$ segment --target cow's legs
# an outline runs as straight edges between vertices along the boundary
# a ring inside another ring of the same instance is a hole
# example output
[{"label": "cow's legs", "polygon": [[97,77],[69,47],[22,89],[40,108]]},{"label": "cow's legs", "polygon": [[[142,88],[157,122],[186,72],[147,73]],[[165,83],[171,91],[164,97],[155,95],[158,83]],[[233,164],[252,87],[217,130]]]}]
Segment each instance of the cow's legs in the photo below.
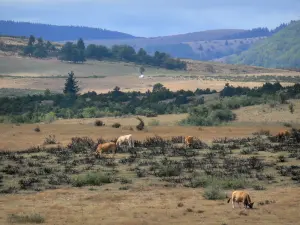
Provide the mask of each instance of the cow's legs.
[{"label": "cow's legs", "polygon": [[235,207],[234,203],[235,201],[232,197],[232,206],[233,210]]}]

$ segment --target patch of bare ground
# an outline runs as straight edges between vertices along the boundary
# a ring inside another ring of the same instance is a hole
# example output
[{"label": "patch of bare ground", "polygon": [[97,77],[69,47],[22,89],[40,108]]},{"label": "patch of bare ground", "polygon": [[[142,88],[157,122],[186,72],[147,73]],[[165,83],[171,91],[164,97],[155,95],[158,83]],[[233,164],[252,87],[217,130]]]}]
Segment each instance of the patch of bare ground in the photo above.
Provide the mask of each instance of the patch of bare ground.
[{"label": "patch of bare ground", "polygon": [[[21,213],[28,214],[35,212],[41,214],[45,219],[45,224],[103,224],[107,225],[124,224],[130,225],[145,224],[207,224],[211,225],[230,224],[242,224],[252,222],[256,224],[272,225],[276,224],[280,225],[285,224],[298,224],[300,217],[297,206],[300,204],[300,188],[278,188],[266,191],[250,191],[250,195],[255,203],[252,210],[245,210],[237,208],[232,209],[231,204],[227,204],[227,200],[222,200],[212,201],[206,200],[202,197],[203,189],[173,188],[165,188],[145,186],[141,185],[130,190],[120,191],[115,189],[113,185],[103,187],[93,191],[86,188],[78,189],[73,188],[53,190],[43,192],[35,194],[23,195],[4,195],[0,196],[0,224],[9,224],[6,220],[8,214],[14,213],[19,214]],[[257,202],[264,202],[267,200],[275,203],[261,205]]]}]

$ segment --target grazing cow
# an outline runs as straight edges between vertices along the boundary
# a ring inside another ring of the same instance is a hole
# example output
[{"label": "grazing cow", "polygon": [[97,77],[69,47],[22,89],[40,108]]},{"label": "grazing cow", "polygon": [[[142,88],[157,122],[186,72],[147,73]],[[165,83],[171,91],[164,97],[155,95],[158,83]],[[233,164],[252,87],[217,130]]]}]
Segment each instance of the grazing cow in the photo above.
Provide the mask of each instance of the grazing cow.
[{"label": "grazing cow", "polygon": [[118,147],[122,144],[124,143],[128,143],[129,147],[134,147],[134,142],[132,138],[132,134],[128,134],[128,135],[121,136],[117,139],[116,144]]},{"label": "grazing cow", "polygon": [[281,140],[281,139],[285,138],[290,135],[290,132],[287,130],[283,130],[279,132],[276,136],[277,138]]},{"label": "grazing cow", "polygon": [[111,150],[115,156],[116,150],[116,144],[113,142],[106,142],[108,143],[99,144],[97,147],[96,152],[96,156],[97,154],[102,155],[102,152],[109,152],[107,151]]},{"label": "grazing cow", "polygon": [[186,136],[185,139],[185,143],[188,147],[189,146],[193,143],[193,136]]},{"label": "grazing cow", "polygon": [[234,203],[237,202],[240,208],[240,202],[242,202],[243,203],[245,208],[247,208],[248,205],[250,207],[248,208],[253,208],[253,206],[254,202],[251,202],[251,201],[250,197],[248,193],[243,191],[236,191],[232,192],[232,194],[231,198],[229,198],[227,202],[228,203],[229,203],[231,199],[232,201],[232,208],[234,208]]}]

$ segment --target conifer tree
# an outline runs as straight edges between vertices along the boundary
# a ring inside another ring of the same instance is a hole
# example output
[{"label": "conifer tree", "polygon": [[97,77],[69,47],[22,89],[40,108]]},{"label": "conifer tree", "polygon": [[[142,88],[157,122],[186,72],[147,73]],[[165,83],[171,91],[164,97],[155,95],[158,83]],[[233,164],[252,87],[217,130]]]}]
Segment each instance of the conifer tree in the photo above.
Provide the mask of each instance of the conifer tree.
[{"label": "conifer tree", "polygon": [[69,95],[76,96],[80,89],[79,88],[77,84],[78,82],[74,76],[74,74],[72,70],[69,74],[68,72],[68,78],[66,79],[65,86],[63,92],[64,94]]}]

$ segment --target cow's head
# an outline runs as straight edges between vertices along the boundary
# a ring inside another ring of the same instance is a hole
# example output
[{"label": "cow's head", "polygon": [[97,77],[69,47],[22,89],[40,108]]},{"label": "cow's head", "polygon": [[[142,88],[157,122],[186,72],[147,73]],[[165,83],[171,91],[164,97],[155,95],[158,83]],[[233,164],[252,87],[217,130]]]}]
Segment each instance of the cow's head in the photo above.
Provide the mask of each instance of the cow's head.
[{"label": "cow's head", "polygon": [[250,202],[252,203],[248,203],[249,208],[251,208],[252,210],[254,202]]}]

